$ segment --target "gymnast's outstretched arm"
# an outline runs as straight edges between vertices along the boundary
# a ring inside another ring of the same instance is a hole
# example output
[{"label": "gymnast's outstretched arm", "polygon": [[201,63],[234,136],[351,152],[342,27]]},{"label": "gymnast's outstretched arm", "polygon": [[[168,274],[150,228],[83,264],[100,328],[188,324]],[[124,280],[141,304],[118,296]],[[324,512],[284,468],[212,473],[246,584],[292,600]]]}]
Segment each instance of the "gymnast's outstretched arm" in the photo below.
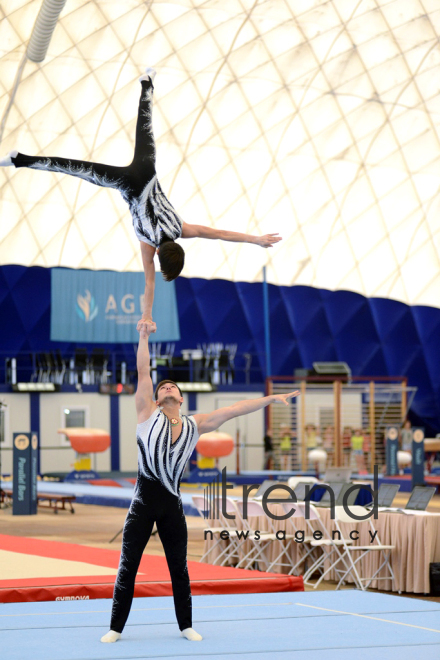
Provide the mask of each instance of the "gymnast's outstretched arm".
[{"label": "gymnast's outstretched arm", "polygon": [[141,242],[141,252],[145,277],[145,291],[144,295],[142,319],[146,321],[152,322],[152,309],[154,297],[155,285],[155,277],[154,256],[157,249],[147,243]]},{"label": "gymnast's outstretched arm", "polygon": [[246,415],[264,408],[272,403],[279,402],[289,406],[289,399],[297,396],[301,393],[297,390],[286,394],[271,395],[264,397],[240,401],[227,407],[221,408],[207,414],[195,414],[194,419],[198,427],[199,435],[218,429],[223,424],[231,419],[241,416]]},{"label": "gymnast's outstretched arm", "polygon": [[197,237],[209,239],[218,239],[226,241],[235,242],[252,243],[265,248],[269,248],[282,239],[277,233],[258,236],[226,230],[217,229],[205,226],[188,224],[184,222],[182,228],[182,238],[193,238]]},{"label": "gymnast's outstretched arm", "polygon": [[135,396],[135,400],[138,422],[141,423],[147,420],[151,415],[156,407],[153,398],[154,390],[151,378],[150,371],[149,337],[151,333],[156,333],[156,324],[145,321],[142,318],[138,323],[137,328],[139,335],[139,342],[137,356],[138,383]]}]

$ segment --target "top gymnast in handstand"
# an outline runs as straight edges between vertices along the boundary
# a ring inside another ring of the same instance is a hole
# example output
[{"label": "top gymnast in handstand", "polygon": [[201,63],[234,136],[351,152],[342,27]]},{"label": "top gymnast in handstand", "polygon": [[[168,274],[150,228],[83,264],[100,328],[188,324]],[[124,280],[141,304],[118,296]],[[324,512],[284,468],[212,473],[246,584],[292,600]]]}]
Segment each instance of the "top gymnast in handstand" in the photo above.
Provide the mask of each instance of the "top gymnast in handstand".
[{"label": "top gymnast in handstand", "polygon": [[142,87],[137,120],[134,157],[130,166],[122,167],[58,157],[38,157],[30,156],[14,151],[0,162],[0,166],[25,167],[69,174],[103,187],[108,187],[118,189],[129,206],[136,235],[140,242],[142,258],[146,281],[143,316],[145,320],[152,321],[152,309],[154,296],[155,270],[153,261],[155,253],[158,253],[161,271],[165,280],[170,281],[179,276],[184,264],[184,252],[181,246],[174,241],[179,238],[194,238],[221,239],[226,241],[255,243],[267,249],[282,239],[276,234],[269,234],[260,237],[242,233],[217,229],[183,222],[163,192],[156,174],[155,144],[152,127],[152,109],[153,83],[156,71],[148,67],[140,79]]}]

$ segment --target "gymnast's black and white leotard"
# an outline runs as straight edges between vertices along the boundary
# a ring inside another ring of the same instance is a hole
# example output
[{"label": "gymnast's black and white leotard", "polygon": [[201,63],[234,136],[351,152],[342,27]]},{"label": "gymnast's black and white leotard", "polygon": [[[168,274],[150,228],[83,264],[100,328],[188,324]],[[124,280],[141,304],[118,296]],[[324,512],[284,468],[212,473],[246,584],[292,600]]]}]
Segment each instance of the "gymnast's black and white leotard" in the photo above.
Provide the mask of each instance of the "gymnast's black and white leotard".
[{"label": "gymnast's black and white leotard", "polygon": [[142,91],[139,104],[134,157],[130,166],[121,167],[57,157],[34,157],[20,153],[10,157],[15,167],[24,167],[68,174],[85,180],[99,186],[117,189],[129,206],[135,232],[139,240],[157,248],[164,239],[175,240],[181,236],[183,222],[163,192],[156,174],[155,157],[156,153],[152,125],[152,109],[153,85],[150,79],[142,81]]},{"label": "gymnast's black and white leotard", "polygon": [[168,418],[159,408],[149,419],[137,426],[136,432],[138,448],[138,478],[134,496],[142,499],[142,487],[143,479],[159,481],[171,494],[178,496],[181,478],[186,465],[197,443],[199,437],[196,423],[193,416],[181,415],[182,429],[178,439],[172,444],[171,439],[171,424]]},{"label": "gymnast's black and white leotard", "polygon": [[110,630],[121,633],[125,626],[131,607],[136,576],[143,552],[148,542],[155,523],[163,545],[172,582],[175,611],[180,631],[192,627],[192,604],[190,583],[187,565],[187,531],[185,515],[179,489],[181,476],[198,440],[197,424],[192,416],[182,416],[182,432],[173,444],[171,424],[166,415],[158,409],[144,422],[138,425],[136,431],[138,447],[138,475],[133,498],[124,525],[122,547],[119,567],[114,590]]}]

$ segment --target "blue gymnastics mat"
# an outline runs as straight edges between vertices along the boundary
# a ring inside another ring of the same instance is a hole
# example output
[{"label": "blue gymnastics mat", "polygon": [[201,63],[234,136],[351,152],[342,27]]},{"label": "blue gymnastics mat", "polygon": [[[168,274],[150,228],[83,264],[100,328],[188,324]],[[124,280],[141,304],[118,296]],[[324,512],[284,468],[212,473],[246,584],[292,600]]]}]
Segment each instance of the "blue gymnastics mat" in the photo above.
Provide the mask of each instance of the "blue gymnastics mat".
[{"label": "blue gymnastics mat", "polygon": [[[97,486],[85,483],[71,482],[44,482],[38,481],[37,486],[38,492],[46,494],[67,495],[75,495],[77,503],[118,507],[128,509],[134,493],[134,485],[125,488],[104,486]],[[182,493],[181,497],[185,514],[188,515],[198,516],[199,514],[192,502],[192,493]],[[5,489],[13,489],[13,481],[1,482],[1,487]]]},{"label": "blue gymnastics mat", "polygon": [[310,593],[248,594],[193,597],[193,626],[205,638],[200,642],[190,642],[180,637],[175,618],[172,598],[138,598],[133,601],[133,607],[121,640],[113,644],[102,644],[99,639],[108,629],[111,600],[4,604],[0,606],[0,646],[4,660],[127,660],[192,657],[198,660],[219,660],[228,656],[236,660],[285,660],[289,659],[326,660],[412,660],[419,655],[425,660],[438,660],[440,656],[440,605],[422,600],[353,590]]}]

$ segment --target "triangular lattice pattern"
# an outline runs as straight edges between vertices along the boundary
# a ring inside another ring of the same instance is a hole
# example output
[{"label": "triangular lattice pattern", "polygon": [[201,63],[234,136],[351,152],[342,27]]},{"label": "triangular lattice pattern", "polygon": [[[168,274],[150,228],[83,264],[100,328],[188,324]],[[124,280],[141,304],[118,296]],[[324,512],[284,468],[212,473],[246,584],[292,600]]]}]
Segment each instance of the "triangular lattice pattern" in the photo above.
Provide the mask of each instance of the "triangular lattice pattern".
[{"label": "triangular lattice pattern", "polygon": [[[300,284],[390,298],[408,303],[438,306],[440,297],[440,163],[439,118],[440,8],[438,0],[222,0],[112,0],[68,0],[42,66],[27,62],[3,130],[2,152],[17,148],[25,153],[55,155],[121,164],[131,162],[140,73],[145,65],[156,66],[154,126],[158,144],[158,173],[163,187],[185,221],[258,234],[279,232],[284,240],[269,252],[255,246],[197,240],[183,241],[187,254],[184,276],[257,281],[266,262],[271,283]],[[118,194],[58,175],[11,169],[0,171],[0,263],[141,270],[139,251],[126,207]],[[32,0],[6,0],[2,5],[0,44],[0,114],[4,114],[40,4]]]}]

